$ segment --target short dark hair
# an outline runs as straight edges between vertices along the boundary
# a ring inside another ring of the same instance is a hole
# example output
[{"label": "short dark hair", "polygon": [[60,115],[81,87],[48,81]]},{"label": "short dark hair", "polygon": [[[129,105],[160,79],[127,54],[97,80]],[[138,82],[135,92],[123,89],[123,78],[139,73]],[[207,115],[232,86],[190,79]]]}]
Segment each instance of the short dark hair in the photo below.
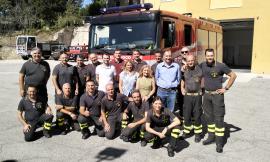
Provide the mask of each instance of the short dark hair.
[{"label": "short dark hair", "polygon": [[205,51],[205,56],[207,52],[211,52],[215,53],[213,48],[207,48]]},{"label": "short dark hair", "polygon": [[134,89],[131,93],[131,97],[134,93],[139,93],[141,95],[139,90],[138,89]]},{"label": "short dark hair", "polygon": [[91,82],[95,84],[95,81],[90,79],[86,81],[86,83]]},{"label": "short dark hair", "polygon": [[162,56],[164,56],[165,52],[171,52],[172,54],[172,52],[171,48],[167,49],[166,49],[162,51]]},{"label": "short dark hair", "polygon": [[156,49],[152,52],[157,53],[161,53],[163,52],[159,49]]},{"label": "short dark hair", "polygon": [[161,97],[157,96],[155,97],[154,98],[152,102],[153,103],[156,101],[161,101],[162,103],[162,101]]},{"label": "short dark hair", "polygon": [[76,62],[78,58],[82,59],[83,61],[84,59],[83,55],[76,55],[76,60],[75,58]]},{"label": "short dark hair", "polygon": [[132,52],[139,52],[137,53],[141,54],[140,50],[135,48],[135,49],[132,50]]},{"label": "short dark hair", "polygon": [[115,48],[114,52],[117,51],[121,51],[121,49],[119,48]]},{"label": "short dark hair", "polygon": [[37,89],[37,86],[33,85],[34,84],[31,84],[27,85],[27,91],[29,87]]},{"label": "short dark hair", "polygon": [[102,59],[104,56],[108,56],[110,59],[110,55],[105,53],[102,55]]}]

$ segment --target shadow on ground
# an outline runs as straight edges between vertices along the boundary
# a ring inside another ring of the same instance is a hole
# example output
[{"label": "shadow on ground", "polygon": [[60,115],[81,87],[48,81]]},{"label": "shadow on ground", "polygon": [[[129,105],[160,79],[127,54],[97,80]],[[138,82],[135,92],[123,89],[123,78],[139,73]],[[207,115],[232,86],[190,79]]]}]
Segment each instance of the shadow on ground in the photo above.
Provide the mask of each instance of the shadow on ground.
[{"label": "shadow on ground", "polygon": [[97,160],[97,162],[101,162],[107,160],[109,161],[114,160],[117,158],[121,157],[124,153],[126,153],[127,150],[123,149],[115,148],[112,147],[108,147],[106,148],[98,153],[99,154],[95,157]]}]

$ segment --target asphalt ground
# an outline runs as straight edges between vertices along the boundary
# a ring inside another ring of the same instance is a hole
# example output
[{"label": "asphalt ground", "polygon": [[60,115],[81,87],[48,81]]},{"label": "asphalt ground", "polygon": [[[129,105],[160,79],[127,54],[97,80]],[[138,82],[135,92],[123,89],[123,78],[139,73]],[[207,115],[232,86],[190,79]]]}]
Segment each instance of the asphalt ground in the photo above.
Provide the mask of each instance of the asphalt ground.
[{"label": "asphalt ground", "polygon": [[[245,71],[237,70],[238,77],[233,87],[225,94],[226,112],[225,120],[226,124],[226,143],[222,154],[216,153],[215,148],[215,144],[203,147],[202,143],[194,143],[194,136],[185,140],[180,141],[178,147],[178,151],[173,159],[167,156],[166,144],[163,148],[156,150],[151,149],[151,143],[142,148],[139,143],[125,143],[118,138],[110,141],[96,136],[92,136],[86,140],[81,140],[81,133],[73,131],[64,136],[55,134],[52,138],[48,139],[44,137],[41,137],[35,141],[29,143],[24,141],[22,130],[22,126],[19,122],[16,115],[18,103],[20,99],[19,95],[18,80],[18,73],[24,61],[22,60],[9,60],[5,61],[0,61],[0,161],[10,160],[17,161],[31,161],[35,162],[40,161],[116,161],[143,161],[147,162],[162,161],[213,161],[247,161],[254,162],[269,161],[270,157],[270,120],[269,116],[270,112],[270,77],[266,75],[256,75]],[[54,106],[54,92],[51,79],[48,84],[49,104],[53,109]],[[50,60],[51,70],[58,62]]]}]

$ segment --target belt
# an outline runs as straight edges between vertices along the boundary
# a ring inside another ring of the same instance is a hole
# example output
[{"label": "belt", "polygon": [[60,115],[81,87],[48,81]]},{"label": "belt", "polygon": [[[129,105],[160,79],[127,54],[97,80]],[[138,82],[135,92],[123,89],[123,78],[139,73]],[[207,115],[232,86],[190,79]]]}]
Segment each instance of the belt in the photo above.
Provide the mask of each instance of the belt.
[{"label": "belt", "polygon": [[188,92],[184,95],[191,96],[197,96],[202,95],[202,92],[190,93]]},{"label": "belt", "polygon": [[178,89],[175,87],[171,88],[167,88],[157,87],[160,89],[164,91],[176,91]]},{"label": "belt", "polygon": [[205,94],[206,93],[213,95],[220,94],[216,91],[209,91],[205,90]]}]

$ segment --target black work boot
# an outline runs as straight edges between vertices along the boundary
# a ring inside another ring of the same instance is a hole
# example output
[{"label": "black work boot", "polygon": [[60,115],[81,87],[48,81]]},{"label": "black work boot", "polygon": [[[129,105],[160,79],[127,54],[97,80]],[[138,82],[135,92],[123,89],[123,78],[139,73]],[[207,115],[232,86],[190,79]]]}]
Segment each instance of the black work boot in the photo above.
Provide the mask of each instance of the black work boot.
[{"label": "black work boot", "polygon": [[90,130],[87,128],[85,128],[81,130],[82,134],[82,139],[87,139],[90,135]]},{"label": "black work boot", "polygon": [[43,129],[43,133],[44,137],[49,138],[51,138],[51,134],[50,134],[49,130]]},{"label": "black work boot", "polygon": [[195,134],[195,143],[199,143],[201,140],[201,134]]},{"label": "black work boot", "polygon": [[208,133],[208,138],[207,139],[203,141],[203,145],[207,145],[211,144],[215,142],[215,134],[213,133]]},{"label": "black work boot", "polygon": [[142,139],[141,142],[141,146],[144,147],[147,145],[147,141],[144,139]]},{"label": "black work boot", "polygon": [[150,147],[153,149],[157,149],[161,147],[161,140],[159,139],[154,141],[152,146]]},{"label": "black work boot", "polygon": [[61,135],[66,135],[68,133],[67,126],[66,125],[62,125],[64,126],[59,127],[61,131]]},{"label": "black work boot", "polygon": [[216,138],[216,152],[221,153],[223,152],[223,136],[219,137],[218,135]]},{"label": "black work boot", "polygon": [[168,145],[167,150],[169,158],[170,157],[174,157],[175,154],[173,149],[172,146]]},{"label": "black work boot", "polygon": [[185,139],[188,137],[188,134],[184,132],[183,131],[182,138]]}]

